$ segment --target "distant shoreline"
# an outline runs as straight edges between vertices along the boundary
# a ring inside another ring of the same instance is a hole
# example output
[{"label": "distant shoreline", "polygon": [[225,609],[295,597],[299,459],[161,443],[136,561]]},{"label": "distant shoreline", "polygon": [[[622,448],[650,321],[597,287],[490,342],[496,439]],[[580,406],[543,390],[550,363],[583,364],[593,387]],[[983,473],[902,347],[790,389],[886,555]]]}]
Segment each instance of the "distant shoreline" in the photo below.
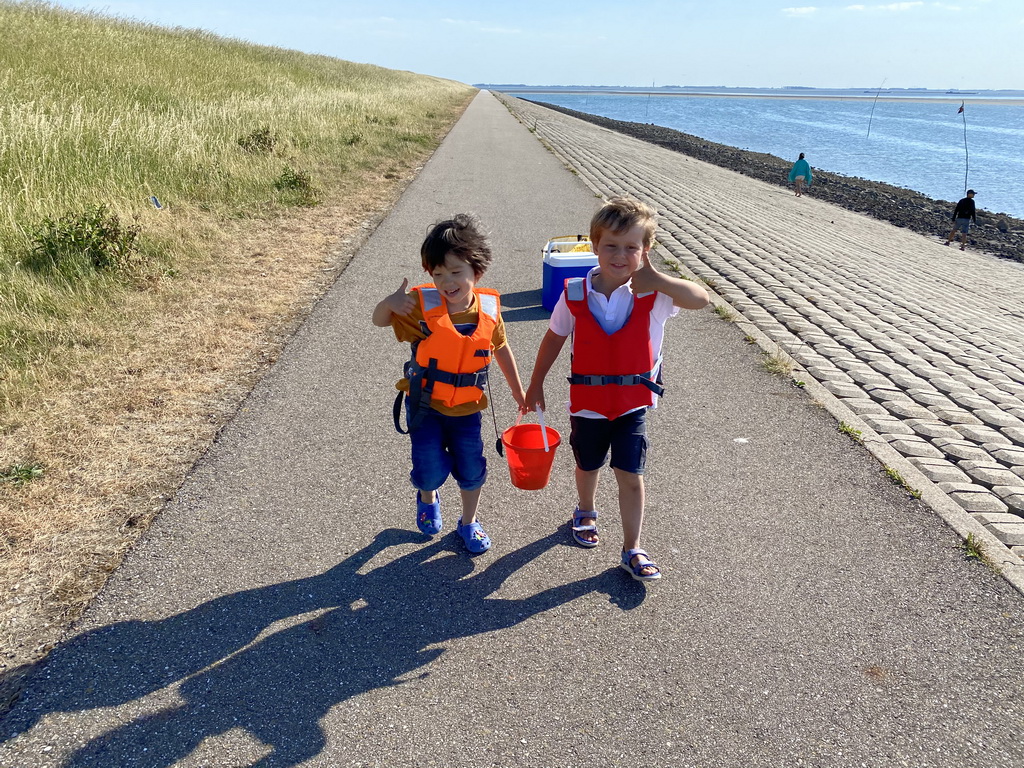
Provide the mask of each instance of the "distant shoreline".
[{"label": "distant shoreline", "polygon": [[[690,91],[684,92],[634,89],[607,89],[539,88],[503,88],[496,86],[489,87],[481,85],[480,89],[497,91],[518,97],[522,94],[563,94],[586,95],[591,94],[672,97],[798,99],[804,100],[813,99],[844,101],[875,101],[876,97],[873,93],[852,93],[848,94],[787,92],[778,93]],[[900,95],[881,93],[876,100],[892,102],[945,103],[966,102],[972,104],[1001,105],[1024,106],[1024,96],[991,97],[968,94],[937,94],[933,96],[917,95]]]}]

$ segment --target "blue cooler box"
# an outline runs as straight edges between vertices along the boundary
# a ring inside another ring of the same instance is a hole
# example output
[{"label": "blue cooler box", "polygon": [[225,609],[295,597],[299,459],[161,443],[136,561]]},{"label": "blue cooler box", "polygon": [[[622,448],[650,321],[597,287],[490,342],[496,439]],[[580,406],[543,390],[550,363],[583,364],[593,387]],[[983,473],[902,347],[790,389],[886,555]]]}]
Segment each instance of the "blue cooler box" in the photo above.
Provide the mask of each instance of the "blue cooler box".
[{"label": "blue cooler box", "polygon": [[545,252],[543,260],[543,279],[542,304],[545,310],[552,311],[564,289],[564,281],[569,278],[576,277],[584,277],[597,263],[597,256],[591,252],[562,253],[552,252]]}]

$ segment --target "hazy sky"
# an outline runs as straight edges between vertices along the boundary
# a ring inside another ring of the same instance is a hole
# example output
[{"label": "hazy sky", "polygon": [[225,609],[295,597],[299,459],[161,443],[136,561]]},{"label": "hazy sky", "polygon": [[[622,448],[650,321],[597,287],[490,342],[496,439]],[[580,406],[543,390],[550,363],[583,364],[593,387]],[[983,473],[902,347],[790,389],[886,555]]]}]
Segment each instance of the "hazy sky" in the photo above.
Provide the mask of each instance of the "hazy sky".
[{"label": "hazy sky", "polygon": [[418,2],[322,0],[138,0],[117,3],[62,0],[57,4],[170,26],[201,28],[229,37],[474,83],[510,83],[576,85],[681,85],[865,87],[908,87],[1024,90],[1024,0],[964,0],[893,2],[826,2],[790,6],[786,0],[651,0],[637,4],[623,0],[537,0],[496,2],[453,0]]}]

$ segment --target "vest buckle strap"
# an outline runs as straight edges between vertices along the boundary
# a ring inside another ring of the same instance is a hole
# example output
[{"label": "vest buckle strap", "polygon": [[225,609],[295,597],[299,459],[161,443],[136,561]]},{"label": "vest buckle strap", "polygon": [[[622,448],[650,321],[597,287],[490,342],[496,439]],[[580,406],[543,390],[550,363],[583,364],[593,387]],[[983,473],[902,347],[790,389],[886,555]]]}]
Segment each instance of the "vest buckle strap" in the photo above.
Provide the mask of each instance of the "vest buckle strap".
[{"label": "vest buckle strap", "polygon": [[482,390],[487,385],[489,365],[477,371],[456,374],[438,369],[433,365],[429,368],[422,368],[413,362],[413,368],[421,371],[423,380],[428,383],[426,387],[432,390],[433,382],[447,384],[457,388],[470,387],[476,387]]},{"label": "vest buckle strap", "polygon": [[458,387],[475,387],[483,390],[486,386],[488,378],[488,368],[485,367],[479,371],[475,372],[459,374],[453,377],[453,386]]},{"label": "vest buckle strap", "polygon": [[650,378],[650,371],[644,374],[632,375],[591,375],[573,374],[568,378],[569,384],[588,386],[602,386],[610,384],[625,386],[642,385],[661,397],[664,392],[664,388]]},{"label": "vest buckle strap", "polygon": [[573,374],[568,378],[569,384],[589,386],[603,386],[610,383],[620,383],[612,380],[622,377],[613,377],[601,375],[589,375]]}]

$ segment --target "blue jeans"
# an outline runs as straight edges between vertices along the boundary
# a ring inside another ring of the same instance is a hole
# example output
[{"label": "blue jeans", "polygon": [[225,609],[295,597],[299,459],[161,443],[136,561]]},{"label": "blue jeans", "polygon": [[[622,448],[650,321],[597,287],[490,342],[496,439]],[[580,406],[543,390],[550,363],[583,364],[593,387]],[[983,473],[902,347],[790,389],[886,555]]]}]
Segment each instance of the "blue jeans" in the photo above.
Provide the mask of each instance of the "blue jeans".
[{"label": "blue jeans", "polygon": [[419,426],[410,433],[412,448],[412,470],[410,476],[413,486],[422,491],[432,491],[438,489],[451,474],[461,490],[470,491],[483,487],[487,473],[481,433],[482,412],[456,417],[444,415],[430,408],[425,413]]}]

